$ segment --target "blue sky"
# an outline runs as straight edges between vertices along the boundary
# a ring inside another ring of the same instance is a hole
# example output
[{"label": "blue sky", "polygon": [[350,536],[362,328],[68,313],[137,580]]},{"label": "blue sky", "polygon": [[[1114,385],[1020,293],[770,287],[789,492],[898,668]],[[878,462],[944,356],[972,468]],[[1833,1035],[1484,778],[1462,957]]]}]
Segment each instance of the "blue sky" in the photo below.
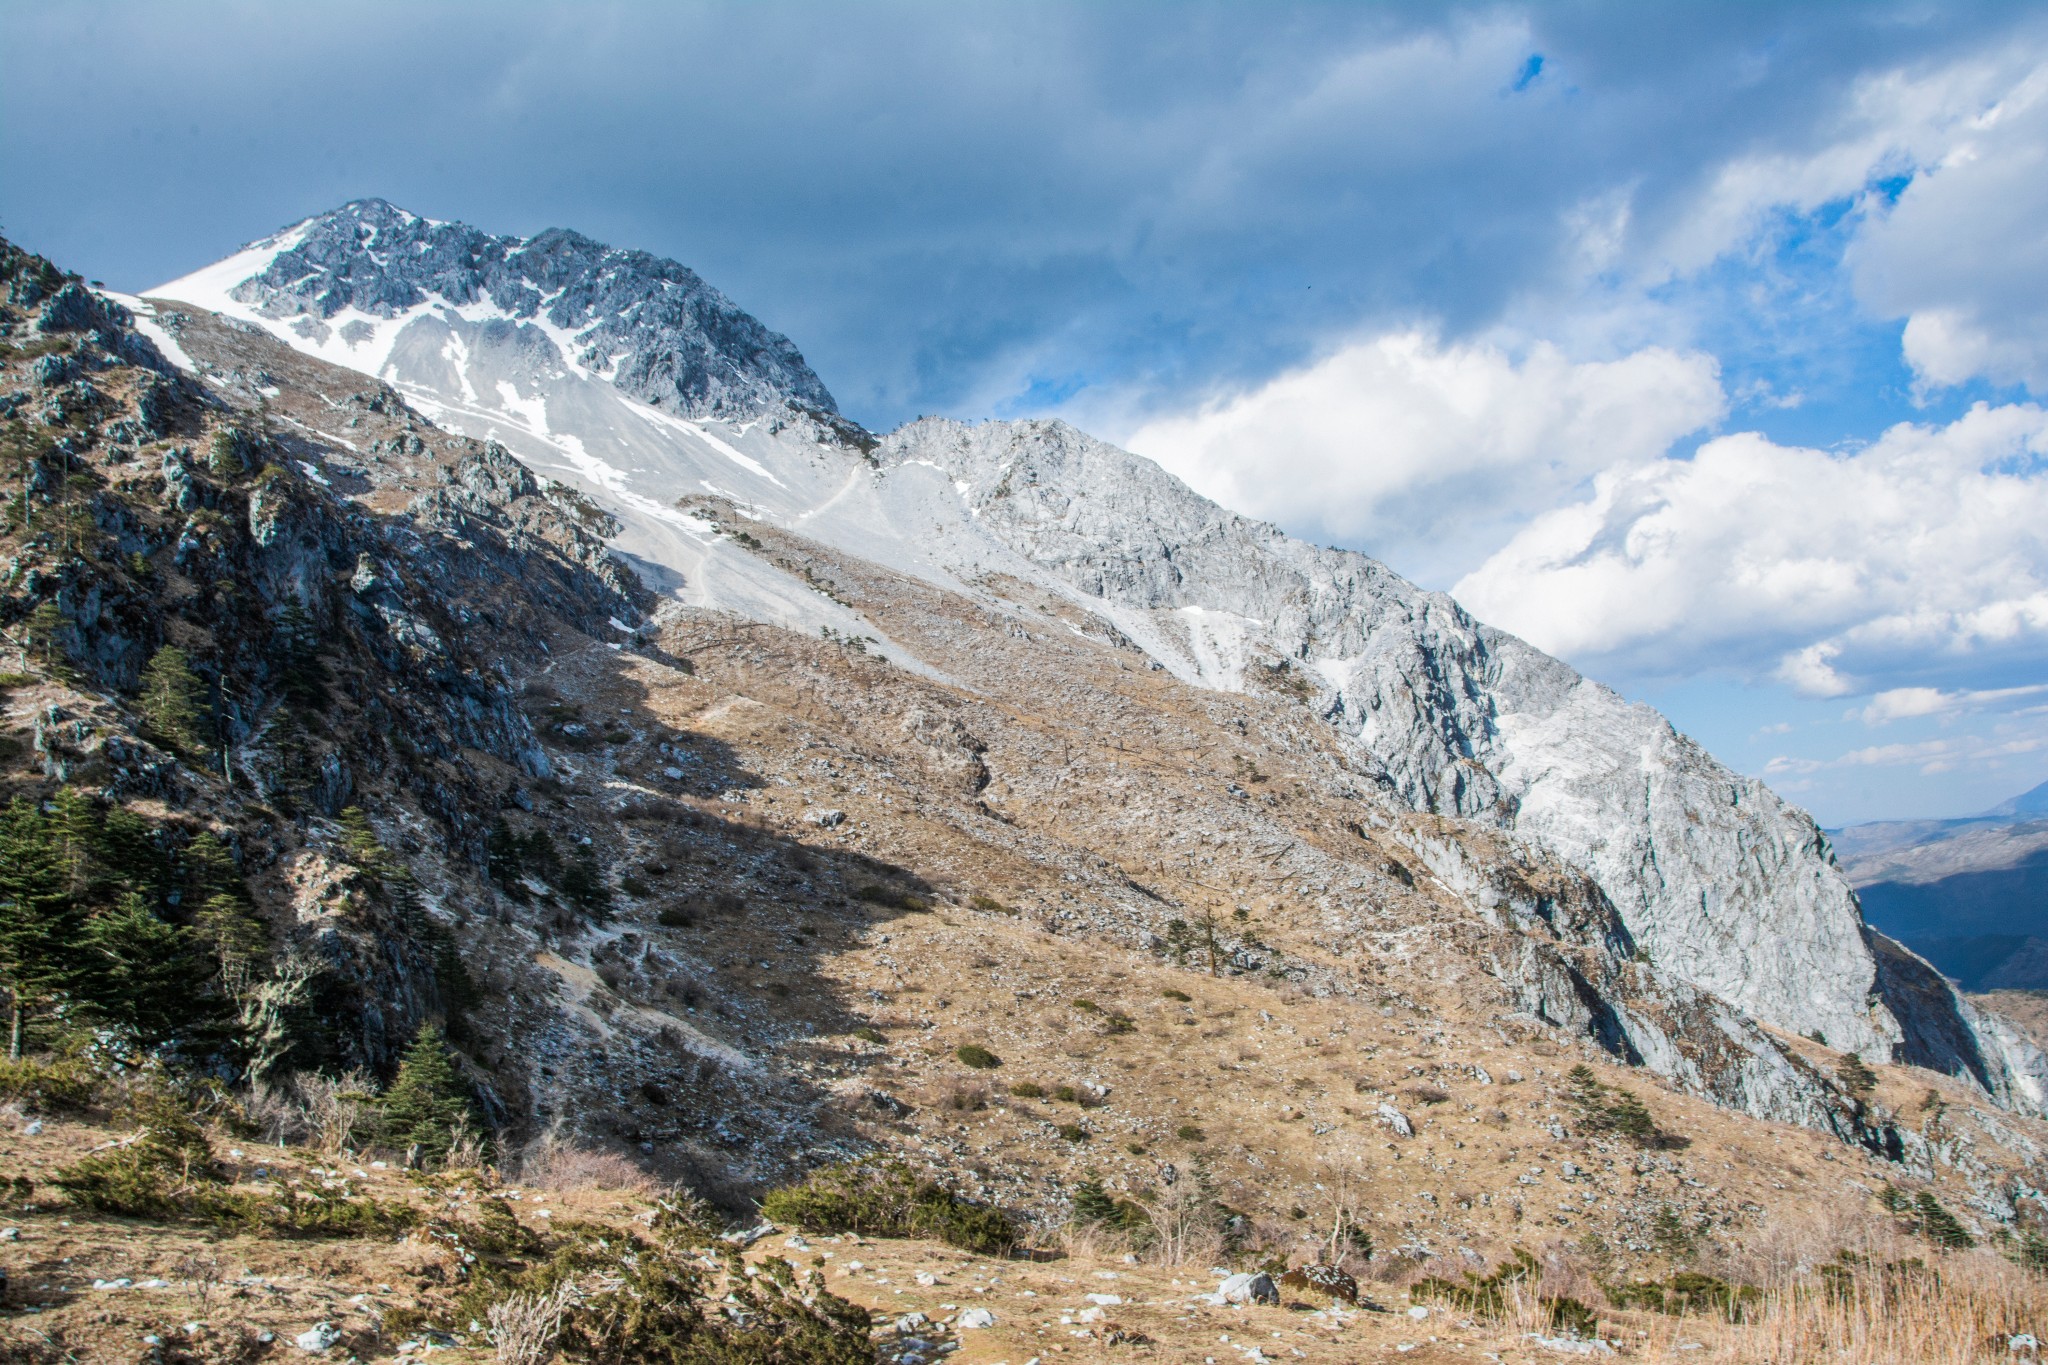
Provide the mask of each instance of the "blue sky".
[{"label": "blue sky", "polygon": [[169,280],[279,226],[363,195],[505,233],[561,225],[684,260],[799,344],[851,415],[879,428],[928,411],[970,417],[1054,414],[1155,457],[1211,495],[1308,537],[1364,549],[1667,713],[1734,765],[1765,776],[1828,822],[1975,811],[2048,777],[2048,328],[2048,10],[2008,4],[1669,5],[903,4],[101,4],[0,6],[0,223],[8,234],[122,290]]}]

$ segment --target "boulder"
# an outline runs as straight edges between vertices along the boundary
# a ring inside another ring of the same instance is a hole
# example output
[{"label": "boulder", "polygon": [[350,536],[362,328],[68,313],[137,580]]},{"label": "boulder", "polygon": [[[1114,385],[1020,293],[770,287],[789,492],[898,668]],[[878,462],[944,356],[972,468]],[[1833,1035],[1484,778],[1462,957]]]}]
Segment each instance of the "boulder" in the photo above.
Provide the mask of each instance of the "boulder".
[{"label": "boulder", "polygon": [[1240,1272],[1225,1279],[1217,1291],[1223,1302],[1242,1304],[1255,1303],[1264,1304],[1277,1304],[1281,1301],[1278,1289],[1271,1276],[1263,1272]]}]

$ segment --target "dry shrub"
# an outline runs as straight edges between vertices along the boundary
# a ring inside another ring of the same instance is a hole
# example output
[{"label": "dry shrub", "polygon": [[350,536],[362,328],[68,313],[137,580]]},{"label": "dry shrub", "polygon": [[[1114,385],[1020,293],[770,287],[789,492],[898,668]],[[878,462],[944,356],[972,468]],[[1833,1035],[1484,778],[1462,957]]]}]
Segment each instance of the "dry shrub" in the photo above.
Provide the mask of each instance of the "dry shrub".
[{"label": "dry shrub", "polygon": [[662,1185],[621,1152],[584,1146],[557,1126],[528,1143],[518,1158],[518,1179],[523,1183],[556,1192],[601,1190],[630,1192],[647,1198],[661,1193]]},{"label": "dry shrub", "polygon": [[377,1083],[368,1072],[353,1070],[337,1078],[319,1074],[299,1074],[280,1084],[257,1084],[245,1105],[250,1121],[272,1142],[305,1145],[330,1155],[352,1150],[359,1139],[367,1139],[374,1116]]},{"label": "dry shrub", "polygon": [[986,1110],[994,1097],[989,1086],[978,1083],[955,1080],[941,1087],[937,1094],[935,1107],[943,1111],[956,1112],[977,1112]]},{"label": "dry shrub", "polygon": [[1116,1260],[1136,1249],[1139,1240],[1126,1231],[1105,1223],[1069,1221],[1055,1229],[1054,1240],[1056,1248],[1068,1258],[1102,1261]]},{"label": "dry shrub", "polygon": [[1169,1267],[1196,1265],[1205,1267],[1217,1264],[1225,1253],[1225,1237],[1218,1223],[1214,1202],[1187,1179],[1147,1196],[1131,1199],[1145,1214],[1151,1230],[1143,1256],[1148,1263]]},{"label": "dry shrub", "polygon": [[547,1293],[514,1293],[488,1307],[488,1335],[494,1346],[496,1359],[502,1365],[542,1365],[553,1356],[555,1343],[560,1335],[565,1313],[576,1295],[575,1282],[564,1280]]}]

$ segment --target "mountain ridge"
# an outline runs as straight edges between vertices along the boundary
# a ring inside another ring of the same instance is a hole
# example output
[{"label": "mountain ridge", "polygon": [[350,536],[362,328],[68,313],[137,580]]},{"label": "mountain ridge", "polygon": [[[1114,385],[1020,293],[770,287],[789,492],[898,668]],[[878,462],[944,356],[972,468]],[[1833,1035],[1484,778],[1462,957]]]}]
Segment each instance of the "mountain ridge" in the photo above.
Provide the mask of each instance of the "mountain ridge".
[{"label": "mountain ridge", "polygon": [[[1179,679],[1230,691],[1283,679],[1345,736],[1365,772],[1415,808],[1477,818],[1524,830],[1591,874],[1652,960],[1782,1029],[1970,1075],[2007,1102],[2038,1109],[2047,1093],[2048,1057],[1971,1018],[1972,1009],[1911,955],[1880,950],[1814,822],[1755,781],[1732,774],[1662,720],[1362,555],[1310,546],[1204,500],[1155,465],[1058,424],[914,422],[869,447],[815,421],[802,393],[776,393],[780,407],[664,428],[606,368],[583,365],[565,350],[613,323],[571,332],[539,313],[538,293],[481,317],[470,303],[415,304],[376,345],[343,350],[294,323],[278,331],[285,342],[387,379],[441,423],[492,439],[599,500],[623,527],[616,540],[649,585],[696,603],[790,626],[861,634],[869,625],[734,546],[716,522],[680,509],[675,491],[693,488],[736,509],[954,588],[992,570],[1047,581]],[[316,308],[292,253],[306,239],[359,238],[362,209],[352,205],[273,240],[270,264],[240,280],[201,271],[216,303],[272,327]],[[402,216],[411,240],[434,230],[460,242],[470,230]],[[912,669],[930,665],[882,637],[883,654]],[[422,299],[439,263],[405,270]]]}]

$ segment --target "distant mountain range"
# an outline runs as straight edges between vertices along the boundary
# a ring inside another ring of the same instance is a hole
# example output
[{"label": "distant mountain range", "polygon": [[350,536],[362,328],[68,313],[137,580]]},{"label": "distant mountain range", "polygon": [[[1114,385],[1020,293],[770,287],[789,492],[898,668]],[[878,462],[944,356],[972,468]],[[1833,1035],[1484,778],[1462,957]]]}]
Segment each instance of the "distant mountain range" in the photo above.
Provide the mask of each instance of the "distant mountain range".
[{"label": "distant mountain range", "polygon": [[1867,921],[1921,954],[1967,990],[2048,989],[2048,782],[1978,815],[1961,819],[1878,822],[1848,827],[1832,834],[1841,865],[1859,891]]}]

